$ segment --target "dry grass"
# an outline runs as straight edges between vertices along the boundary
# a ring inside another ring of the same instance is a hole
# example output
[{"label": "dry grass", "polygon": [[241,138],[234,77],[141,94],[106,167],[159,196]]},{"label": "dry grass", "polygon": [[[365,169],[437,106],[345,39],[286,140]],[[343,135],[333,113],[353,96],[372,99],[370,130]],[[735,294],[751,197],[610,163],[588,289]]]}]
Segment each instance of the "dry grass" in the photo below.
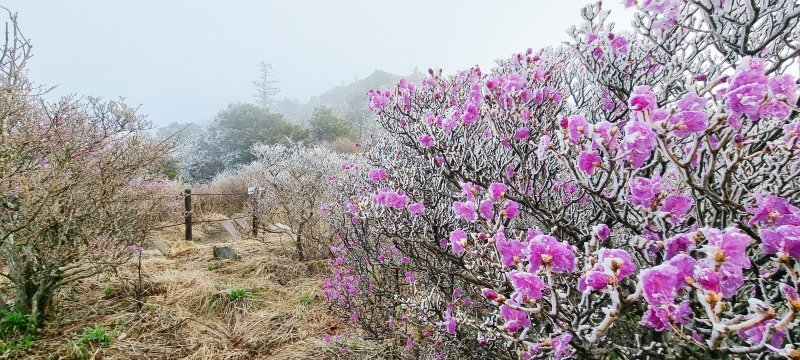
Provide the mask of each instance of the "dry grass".
[{"label": "dry grass", "polygon": [[[325,342],[326,336],[347,335],[351,338],[355,331],[327,311],[321,289],[324,268],[319,261],[302,263],[295,260],[292,246],[287,240],[274,236],[258,241],[251,239],[233,241],[213,223],[194,230],[202,241],[185,242],[180,227],[165,229],[154,236],[170,244],[172,251],[165,257],[154,251],[147,251],[142,261],[145,296],[142,302],[137,302],[133,296],[136,279],[136,265],[132,263],[113,274],[102,274],[79,283],[63,291],[56,306],[56,314],[37,337],[36,346],[24,357],[33,358],[173,359],[306,359],[338,358],[344,355],[336,347]],[[98,325],[114,331],[114,341],[107,347],[80,344],[76,341],[85,329]],[[214,261],[211,247],[220,243],[233,247],[242,257],[237,261]],[[380,358],[379,352],[369,350],[356,358]],[[371,349],[367,343],[359,349]]]}]

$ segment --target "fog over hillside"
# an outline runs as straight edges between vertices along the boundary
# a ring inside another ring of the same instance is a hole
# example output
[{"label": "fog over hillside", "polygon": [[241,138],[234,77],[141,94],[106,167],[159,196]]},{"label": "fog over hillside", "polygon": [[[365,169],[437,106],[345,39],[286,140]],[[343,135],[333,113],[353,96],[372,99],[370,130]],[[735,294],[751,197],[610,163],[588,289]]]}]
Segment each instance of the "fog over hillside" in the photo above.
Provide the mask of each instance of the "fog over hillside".
[{"label": "fog over hillside", "polygon": [[[442,0],[373,1],[359,0],[321,1],[311,0],[275,1],[239,0],[223,4],[211,0],[110,2],[101,0],[63,1],[8,0],[2,4],[18,14],[21,25],[34,46],[34,56],[31,60],[31,75],[37,82],[59,86],[49,95],[53,100],[62,95],[75,93],[114,98],[122,95],[159,127],[174,122],[201,122],[210,120],[229,103],[253,101],[254,88],[249,84],[258,76],[258,64],[262,61],[273,65],[279,100],[285,97],[303,103],[337,86],[366,78],[376,70],[407,76],[417,65],[423,73],[428,67],[442,68],[449,74],[476,64],[488,69],[496,60],[527,48],[542,48],[568,40],[566,29],[579,20],[583,0],[550,2],[523,0],[488,2],[477,0]],[[612,16],[623,28],[629,23],[630,14],[622,9],[621,1],[611,0],[605,6],[614,10]]]}]

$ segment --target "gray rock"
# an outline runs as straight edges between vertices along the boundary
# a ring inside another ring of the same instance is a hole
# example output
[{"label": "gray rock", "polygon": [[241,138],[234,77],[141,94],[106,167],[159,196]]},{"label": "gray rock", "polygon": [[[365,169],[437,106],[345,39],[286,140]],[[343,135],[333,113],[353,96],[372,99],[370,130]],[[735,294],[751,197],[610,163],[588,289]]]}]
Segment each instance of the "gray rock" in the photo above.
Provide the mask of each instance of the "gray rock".
[{"label": "gray rock", "polygon": [[240,240],[241,238],[240,234],[238,232],[235,228],[232,221],[230,220],[226,220],[221,223],[222,226],[232,238],[236,240]]},{"label": "gray rock", "polygon": [[215,260],[224,260],[228,259],[233,260],[239,260],[239,255],[233,248],[225,246],[213,246],[213,256]]},{"label": "gray rock", "polygon": [[152,242],[155,247],[164,255],[167,256],[171,251],[171,246],[167,243],[161,240],[153,240]]}]

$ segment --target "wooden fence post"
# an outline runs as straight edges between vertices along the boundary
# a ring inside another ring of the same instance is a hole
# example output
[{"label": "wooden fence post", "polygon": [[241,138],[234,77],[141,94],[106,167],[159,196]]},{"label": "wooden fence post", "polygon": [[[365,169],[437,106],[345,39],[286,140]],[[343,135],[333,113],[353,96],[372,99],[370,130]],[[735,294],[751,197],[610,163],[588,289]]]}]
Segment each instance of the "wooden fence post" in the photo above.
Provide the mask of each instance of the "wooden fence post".
[{"label": "wooden fence post", "polygon": [[185,240],[189,241],[192,240],[192,208],[191,193],[191,189],[185,189],[184,194],[184,205],[185,209],[184,213],[185,227]]},{"label": "wooden fence post", "polygon": [[258,198],[259,189],[256,187],[253,192],[252,197],[252,205],[253,209],[252,222],[252,233],[254,238],[258,238],[258,233],[259,221],[257,209],[258,203]]}]

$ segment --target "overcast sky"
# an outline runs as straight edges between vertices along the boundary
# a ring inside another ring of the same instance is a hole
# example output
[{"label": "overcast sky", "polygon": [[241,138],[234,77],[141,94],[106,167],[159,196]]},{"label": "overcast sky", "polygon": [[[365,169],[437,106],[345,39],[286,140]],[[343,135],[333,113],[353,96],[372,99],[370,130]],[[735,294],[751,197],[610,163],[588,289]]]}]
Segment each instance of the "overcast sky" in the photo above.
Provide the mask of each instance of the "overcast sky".
[{"label": "overcast sky", "polygon": [[[422,70],[432,67],[451,72],[477,64],[487,68],[497,59],[528,48],[539,48],[568,40],[564,30],[580,21],[579,10],[589,0],[410,0],[396,1],[366,0],[204,1],[12,0],[2,4],[19,15],[22,30],[34,45],[34,56],[30,64],[31,77],[37,82],[58,86],[51,96],[75,93],[112,98],[122,96],[142,109],[157,126],[171,122],[206,121],[231,102],[252,100],[254,89],[251,83],[258,75],[257,64],[261,61],[272,63],[281,87],[280,96],[304,101],[333,87],[369,75],[375,68],[401,74],[410,73],[416,65]],[[610,0],[605,5],[612,9],[612,19],[621,24],[629,23],[630,15],[617,0]]]}]

